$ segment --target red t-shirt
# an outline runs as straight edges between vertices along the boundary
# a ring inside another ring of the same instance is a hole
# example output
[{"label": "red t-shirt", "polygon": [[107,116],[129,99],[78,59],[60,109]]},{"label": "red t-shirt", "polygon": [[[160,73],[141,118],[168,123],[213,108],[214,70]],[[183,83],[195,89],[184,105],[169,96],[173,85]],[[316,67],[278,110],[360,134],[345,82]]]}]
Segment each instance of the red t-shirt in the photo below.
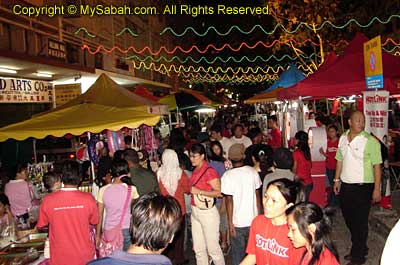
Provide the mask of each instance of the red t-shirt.
[{"label": "red t-shirt", "polygon": [[90,229],[90,225],[95,225],[98,221],[98,212],[96,202],[91,193],[86,193],[76,190],[61,190],[44,196],[40,209],[37,227],[44,227],[49,225],[50,255],[50,265],[67,265],[71,264],[78,265],[83,265],[90,261],[94,258],[95,250],[94,242],[91,241],[89,233]]},{"label": "red t-shirt", "polygon": [[336,168],[336,160],[335,158],[338,147],[339,139],[338,137],[335,141],[331,141],[329,138],[327,142],[326,161],[326,168],[335,170]]},{"label": "red t-shirt", "polygon": [[303,153],[298,149],[293,152],[293,158],[294,160],[297,164],[297,168],[295,173],[298,177],[304,181],[304,185],[308,185],[312,183],[313,182],[311,176],[312,161],[310,160],[306,160]]},{"label": "red t-shirt", "polygon": [[282,146],[282,141],[281,130],[280,132],[279,128],[274,128],[276,129],[272,129],[270,135],[271,135],[271,139],[268,142],[269,145],[274,149],[278,148]]},{"label": "red t-shirt", "polygon": [[299,264],[302,256],[306,248],[295,249],[289,239],[288,236],[289,229],[287,224],[276,226],[272,224],[271,220],[263,215],[258,215],[252,222],[250,229],[248,242],[246,252],[249,254],[255,255],[256,259],[256,264],[281,265],[286,265]]},{"label": "red t-shirt", "polygon": [[[199,189],[203,190],[210,191],[212,190],[212,186],[208,182],[214,179],[219,179],[219,176],[216,170],[210,166],[207,162],[204,162],[201,168],[199,169],[196,168],[193,172],[189,182],[191,187],[194,186]],[[195,206],[194,201],[193,196],[192,195],[191,205]],[[199,180],[200,176],[202,178]]]},{"label": "red t-shirt", "polygon": [[184,197],[184,194],[190,192],[189,182],[189,178],[188,177],[184,171],[182,171],[182,173],[181,177],[178,182],[178,186],[175,192],[173,195],[168,193],[168,192],[161,181],[159,181],[159,185],[161,194],[164,195],[170,195],[174,197],[179,203],[180,207],[181,207],[182,215],[186,214],[186,209]]},{"label": "red t-shirt", "polygon": [[[335,257],[328,249],[324,249],[321,254],[319,259],[318,260],[315,264],[316,265],[339,265],[339,263]],[[308,265],[310,260],[311,260],[311,257],[307,256],[303,259],[301,265]]]}]

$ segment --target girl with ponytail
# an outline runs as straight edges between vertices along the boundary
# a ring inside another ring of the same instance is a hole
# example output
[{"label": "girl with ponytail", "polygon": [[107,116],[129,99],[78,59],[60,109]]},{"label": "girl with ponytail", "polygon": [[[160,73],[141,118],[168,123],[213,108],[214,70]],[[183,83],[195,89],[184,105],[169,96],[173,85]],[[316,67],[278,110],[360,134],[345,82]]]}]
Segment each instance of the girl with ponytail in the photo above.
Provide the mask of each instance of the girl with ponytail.
[{"label": "girl with ponytail", "polygon": [[314,203],[307,202],[295,205],[291,207],[286,211],[289,229],[288,236],[292,242],[293,246],[296,248],[306,248],[298,265],[339,265],[339,257],[336,249],[329,235],[331,230],[330,225],[331,224],[329,216],[334,212],[327,208],[327,210],[322,210],[319,206]]},{"label": "girl with ponytail", "polygon": [[296,148],[293,153],[293,157],[294,163],[292,172],[296,174],[298,178],[302,180],[304,184],[305,188],[306,197],[306,201],[308,201],[311,192],[313,188],[313,183],[311,175],[311,169],[312,165],[310,149],[308,142],[308,134],[303,131],[298,131],[295,135],[296,144]]}]

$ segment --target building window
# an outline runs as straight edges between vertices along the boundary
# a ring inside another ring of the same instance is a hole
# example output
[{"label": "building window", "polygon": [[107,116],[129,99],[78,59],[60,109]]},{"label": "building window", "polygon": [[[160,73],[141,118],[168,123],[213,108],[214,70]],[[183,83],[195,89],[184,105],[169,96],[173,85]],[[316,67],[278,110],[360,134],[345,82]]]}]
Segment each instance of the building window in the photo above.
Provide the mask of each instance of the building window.
[{"label": "building window", "polygon": [[100,69],[104,69],[103,60],[103,54],[101,53],[96,53],[95,56],[95,68]]},{"label": "building window", "polygon": [[80,63],[79,56],[79,50],[80,50],[78,46],[70,43],[66,43],[67,55],[67,62],[72,64],[76,64]]}]

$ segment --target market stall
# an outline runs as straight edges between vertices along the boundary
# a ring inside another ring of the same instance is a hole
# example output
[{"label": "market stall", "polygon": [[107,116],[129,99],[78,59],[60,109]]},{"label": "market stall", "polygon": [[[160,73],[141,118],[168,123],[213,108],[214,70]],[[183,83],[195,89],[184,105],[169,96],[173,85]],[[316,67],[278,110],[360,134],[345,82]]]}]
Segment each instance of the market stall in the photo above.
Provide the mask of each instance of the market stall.
[{"label": "market stall", "polygon": [[[332,108],[337,110],[340,102],[356,102],[357,98],[360,99],[366,89],[366,85],[364,69],[364,63],[363,44],[369,39],[361,34],[357,34],[353,40],[349,44],[342,55],[338,57],[332,54],[327,57],[323,65],[313,74],[306,79],[279,93],[279,99],[284,100],[290,100],[302,98],[313,99],[325,99],[328,103],[328,98],[335,99]],[[391,95],[400,93],[400,58],[392,55],[382,50],[382,60],[384,72],[383,76],[384,90],[388,91]],[[314,189],[311,195],[311,199],[318,202],[322,201],[324,182],[323,174],[324,170],[324,163],[323,159],[313,159],[313,165]],[[340,110],[342,128],[343,126],[343,106]],[[372,92],[373,97],[379,96],[376,93]],[[362,104],[357,104],[357,108],[361,107],[362,110]],[[314,146],[315,150],[319,150],[319,146]],[[322,145],[317,143],[314,141],[313,145]],[[312,137],[314,140],[319,138]],[[378,123],[370,123],[374,125]],[[345,100],[345,97],[350,97]]]},{"label": "market stall", "polygon": [[[128,91],[127,94],[110,79],[105,76],[101,76],[88,92],[84,94],[72,103],[67,103],[51,111],[35,116],[31,119],[7,126],[0,129],[0,141],[4,141],[8,139],[23,140],[31,137],[40,139],[50,135],[56,137],[62,137],[67,134],[78,135],[86,134],[88,139],[87,143],[89,154],[88,156],[92,163],[92,177],[94,174],[94,161],[96,161],[96,148],[99,141],[95,134],[102,132],[107,135],[107,144],[111,146],[117,143],[121,140],[121,128],[137,128],[147,125],[143,130],[143,144],[152,147],[154,139],[151,126],[156,125],[160,119],[159,115],[150,113],[152,108],[159,106],[152,103],[146,105],[137,101],[137,97]],[[40,178],[43,174],[43,170],[36,170],[39,165],[46,165],[50,163],[38,163],[38,164],[29,165],[39,173],[34,176]],[[8,253],[13,253],[10,257],[14,258],[15,255],[26,256],[26,249],[22,255],[11,249]],[[15,236],[10,233],[6,240],[14,240]],[[91,189],[86,189],[89,186],[85,186],[84,189],[90,193]],[[128,97],[132,94],[135,97]],[[31,229],[26,232],[33,232]],[[42,244],[39,250],[42,251]],[[99,93],[93,93],[94,90]],[[99,86],[99,79],[101,82]]]},{"label": "market stall", "polygon": [[[357,95],[366,90],[366,86],[364,70],[364,66],[363,43],[368,40],[365,35],[358,33],[354,39],[349,44],[342,55],[336,58],[334,55],[328,56],[323,65],[313,74],[306,79],[279,93],[279,98],[282,100],[296,99],[300,97],[311,97],[315,99],[328,98],[343,96]],[[392,94],[396,94],[400,93],[400,58],[390,54],[382,49],[382,57],[384,73],[384,89],[387,90]]]}]

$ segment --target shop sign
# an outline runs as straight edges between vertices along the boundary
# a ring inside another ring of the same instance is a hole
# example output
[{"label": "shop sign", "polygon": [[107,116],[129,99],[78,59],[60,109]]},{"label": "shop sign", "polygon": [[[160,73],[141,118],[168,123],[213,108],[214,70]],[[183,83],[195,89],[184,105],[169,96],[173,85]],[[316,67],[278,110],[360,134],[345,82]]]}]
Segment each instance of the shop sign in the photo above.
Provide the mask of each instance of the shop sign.
[{"label": "shop sign", "polygon": [[66,103],[71,100],[81,95],[81,84],[79,83],[77,84],[73,84],[57,85],[55,86],[56,106],[59,106]]},{"label": "shop sign", "polygon": [[147,112],[150,114],[156,114],[161,115],[168,114],[169,112],[168,105],[157,105],[153,106],[148,106],[147,108]]},{"label": "shop sign", "polygon": [[53,87],[51,82],[37,80],[33,80],[14,78],[0,78],[0,103],[52,103],[54,94]]},{"label": "shop sign", "polygon": [[48,56],[51,57],[64,60],[66,59],[66,47],[64,43],[48,38]]},{"label": "shop sign", "polygon": [[382,57],[381,38],[382,37],[378,36],[364,43],[364,66],[366,82],[367,90],[372,89],[376,89],[383,88],[383,74]]},{"label": "shop sign", "polygon": [[388,134],[388,117],[389,95],[389,91],[364,91],[363,99],[364,101],[365,126],[365,131],[372,133],[376,136],[382,141],[384,136]]}]

